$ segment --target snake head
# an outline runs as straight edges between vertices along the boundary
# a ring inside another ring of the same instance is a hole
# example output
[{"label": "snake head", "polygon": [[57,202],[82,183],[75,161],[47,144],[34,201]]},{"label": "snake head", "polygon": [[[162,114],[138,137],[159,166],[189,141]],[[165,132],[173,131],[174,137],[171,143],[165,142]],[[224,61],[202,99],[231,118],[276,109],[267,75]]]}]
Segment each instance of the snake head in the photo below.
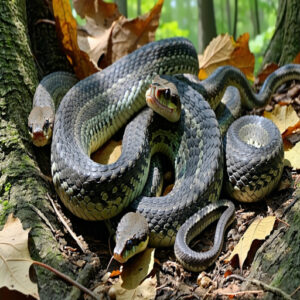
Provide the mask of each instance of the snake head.
[{"label": "snake head", "polygon": [[148,224],[145,218],[141,214],[137,213],[129,212],[123,216],[118,225],[116,235],[116,245],[113,252],[114,252],[114,259],[121,263],[124,263],[130,258],[136,254],[143,251],[147,246],[149,239],[149,231]]},{"label": "snake head", "polygon": [[156,112],[166,119],[171,122],[176,122],[179,120],[181,112],[181,106],[179,94],[177,89],[175,85],[167,80],[162,78],[158,75],[154,77],[154,78],[150,87],[146,92],[146,99],[147,105],[151,108]]},{"label": "snake head", "polygon": [[28,118],[28,129],[34,145],[38,147],[42,147],[49,143],[51,139],[52,135],[53,126],[54,120],[54,113],[51,107],[46,106],[44,107],[35,106],[32,110]]}]

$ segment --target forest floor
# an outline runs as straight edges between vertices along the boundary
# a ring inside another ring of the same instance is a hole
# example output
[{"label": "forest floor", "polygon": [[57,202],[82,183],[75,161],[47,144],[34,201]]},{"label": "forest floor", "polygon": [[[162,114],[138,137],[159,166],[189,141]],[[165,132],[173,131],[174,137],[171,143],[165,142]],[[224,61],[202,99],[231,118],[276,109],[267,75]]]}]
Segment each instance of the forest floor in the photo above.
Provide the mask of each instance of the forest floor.
[{"label": "forest floor", "polygon": [[[247,278],[254,254],[246,261],[242,269],[224,262],[240,239],[249,225],[256,217],[275,216],[280,220],[284,220],[286,212],[295,200],[294,194],[296,187],[300,185],[300,172],[285,167],[282,179],[277,190],[272,193],[265,201],[252,204],[239,203],[235,202],[236,208],[236,217],[234,222],[227,231],[221,255],[214,264],[205,271],[199,274],[186,271],[176,261],[173,249],[156,249],[154,270],[148,275],[156,278],[156,299],[228,299],[228,295],[233,295],[237,298],[245,299],[262,298],[265,292],[261,287],[251,291],[241,291],[241,281],[230,274],[235,274]],[[106,270],[112,255],[111,250],[114,246],[114,242],[102,221],[92,223],[78,219],[61,206],[59,201],[54,201],[60,212],[78,237],[84,248],[88,249],[84,255],[67,230],[63,230],[57,233],[57,238],[61,246],[61,250],[67,259],[71,261],[75,266],[80,268],[85,265],[87,256],[92,258],[98,265],[98,272],[93,280],[91,280],[89,288],[98,292],[101,299],[110,299],[109,295],[113,298],[113,293],[110,289],[117,277],[103,279],[106,272],[120,269],[120,265],[114,261],[110,264],[108,271]],[[291,103],[300,117],[300,84],[293,83],[280,87],[279,92],[273,96],[271,103],[265,109],[271,111],[276,103]],[[207,251],[213,244],[214,224],[192,243],[193,249],[201,251]],[[293,143],[300,139],[300,134],[291,137]],[[283,222],[276,222],[278,226],[288,226]],[[250,113],[262,114],[262,109]],[[49,156],[49,148],[45,150],[44,155]],[[50,175],[48,169],[44,168],[46,175]],[[51,196],[56,200],[54,189]],[[87,295],[83,299],[90,299]]]}]

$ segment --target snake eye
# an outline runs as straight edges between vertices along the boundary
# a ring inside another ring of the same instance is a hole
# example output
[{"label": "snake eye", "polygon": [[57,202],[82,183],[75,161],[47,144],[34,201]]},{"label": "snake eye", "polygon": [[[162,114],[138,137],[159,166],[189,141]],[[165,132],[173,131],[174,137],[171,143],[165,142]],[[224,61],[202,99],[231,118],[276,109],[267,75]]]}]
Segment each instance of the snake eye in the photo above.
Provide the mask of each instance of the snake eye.
[{"label": "snake eye", "polygon": [[165,91],[164,89],[164,96],[166,100],[169,100],[171,96],[171,94],[170,89],[166,89]]},{"label": "snake eye", "polygon": [[43,129],[43,130],[47,131],[48,127],[49,129],[50,123],[48,119],[47,119],[44,124]]},{"label": "snake eye", "polygon": [[33,129],[32,125],[28,125],[28,129],[31,134]]},{"label": "snake eye", "polygon": [[128,250],[132,248],[133,244],[132,240],[128,240],[126,243],[126,246],[125,246],[127,250]]}]

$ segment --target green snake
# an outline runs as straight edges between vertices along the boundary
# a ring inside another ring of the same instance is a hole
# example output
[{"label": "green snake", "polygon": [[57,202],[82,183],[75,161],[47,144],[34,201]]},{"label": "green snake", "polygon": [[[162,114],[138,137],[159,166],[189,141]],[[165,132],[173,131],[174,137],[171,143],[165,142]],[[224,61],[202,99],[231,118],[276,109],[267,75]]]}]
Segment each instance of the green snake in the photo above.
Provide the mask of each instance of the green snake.
[{"label": "green snake", "polygon": [[[232,85],[237,87],[242,97],[243,105],[249,108],[265,105],[278,86],[287,80],[300,78],[300,66],[288,65],[271,74],[258,95],[254,94],[243,74],[237,69],[230,67],[222,67],[206,80],[199,83],[168,75],[188,73],[197,75],[198,69],[197,54],[192,44],[184,38],[172,38],[148,44],[119,60],[108,68],[77,83],[68,92],[62,100],[55,117],[51,154],[51,167],[55,189],[66,207],[75,215],[86,220],[102,220],[109,219],[119,214],[128,206],[145,217],[149,228],[149,239],[137,226],[133,226],[141,216],[120,222],[117,233],[129,234],[124,228],[129,224],[139,233],[130,232],[130,236],[122,237],[122,250],[117,242],[115,256],[124,261],[123,255],[142,243],[144,247],[148,239],[152,246],[169,246],[174,244],[176,234],[181,226],[186,229],[176,241],[175,253],[186,268],[196,271],[211,264],[221,249],[224,229],[232,220],[234,209],[230,201],[218,201],[223,181],[223,164],[222,137],[214,111],[217,107],[228,86]],[[229,178],[227,189],[234,197],[244,201],[256,201],[262,198],[275,187],[281,176],[283,154],[281,136],[273,123],[259,117],[249,117],[229,130],[225,140],[227,172],[225,176]],[[143,188],[147,180],[151,158],[157,152],[161,152],[169,157],[174,163],[175,183],[171,192],[165,196],[157,197],[142,196]],[[195,229],[189,218],[199,211],[194,219],[204,224],[219,217],[222,206],[228,207],[218,222],[216,235],[217,249],[212,249],[213,253],[196,258],[191,249],[181,251],[193,236],[201,231],[203,227]],[[91,160],[90,155],[108,140],[131,119],[133,119],[127,126],[124,132],[121,157],[114,163],[109,165],[101,165]],[[181,113],[178,121],[170,122],[145,106],[145,93],[151,83],[151,90],[146,93],[155,99],[169,111],[174,110],[179,98],[181,102]],[[169,83],[176,89],[171,96],[165,91],[170,90]],[[249,138],[249,132],[254,130],[254,137]],[[236,161],[236,156],[240,157],[242,161]],[[232,131],[235,138],[230,139]],[[168,100],[176,101],[169,104]],[[215,202],[205,208],[211,202]]]}]

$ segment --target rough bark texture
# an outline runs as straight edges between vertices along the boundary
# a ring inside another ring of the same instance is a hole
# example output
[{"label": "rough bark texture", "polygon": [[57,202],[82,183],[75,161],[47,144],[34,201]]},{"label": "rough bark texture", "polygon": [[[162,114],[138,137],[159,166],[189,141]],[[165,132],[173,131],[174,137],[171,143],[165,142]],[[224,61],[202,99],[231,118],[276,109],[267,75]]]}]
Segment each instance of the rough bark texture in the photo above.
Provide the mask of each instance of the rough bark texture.
[{"label": "rough bark texture", "polygon": [[202,53],[211,40],[217,35],[216,31],[216,27],[213,1],[202,0],[198,0],[198,15],[199,13],[198,20],[198,40],[199,52]]},{"label": "rough bark texture", "polygon": [[[285,220],[291,227],[282,226],[273,233],[262,246],[257,253],[252,264],[249,279],[257,279],[264,282],[273,287],[278,288],[285,292],[287,294],[292,294],[300,285],[300,214],[300,185],[294,194],[294,204],[287,212]],[[266,299],[282,299],[282,296],[269,292],[263,297]],[[300,299],[300,290],[293,295],[293,299]],[[248,285],[247,289],[249,288],[249,284],[245,284]]]},{"label": "rough bark texture", "polygon": [[[3,225],[9,213],[16,215],[21,221],[24,228],[31,228],[29,243],[31,255],[33,259],[46,263],[68,275],[75,278],[79,271],[63,257],[53,233],[36,212],[38,210],[42,212],[56,230],[58,230],[57,220],[52,208],[46,197],[51,190],[50,185],[42,179],[40,169],[36,162],[32,144],[31,144],[27,130],[27,118],[31,108],[33,93],[38,82],[37,69],[30,45],[27,29],[26,5],[25,0],[8,1],[0,0],[0,41],[1,45],[0,58],[0,176],[0,229]],[[44,299],[64,299],[71,290],[71,287],[46,270],[36,267],[40,297]],[[79,293],[72,298],[77,299]]]},{"label": "rough bark texture", "polygon": [[264,60],[262,65],[273,62],[282,65],[292,62],[292,61],[300,51],[300,2],[297,0],[280,0],[279,5],[276,24],[276,28],[274,34],[268,47],[265,55]]}]

